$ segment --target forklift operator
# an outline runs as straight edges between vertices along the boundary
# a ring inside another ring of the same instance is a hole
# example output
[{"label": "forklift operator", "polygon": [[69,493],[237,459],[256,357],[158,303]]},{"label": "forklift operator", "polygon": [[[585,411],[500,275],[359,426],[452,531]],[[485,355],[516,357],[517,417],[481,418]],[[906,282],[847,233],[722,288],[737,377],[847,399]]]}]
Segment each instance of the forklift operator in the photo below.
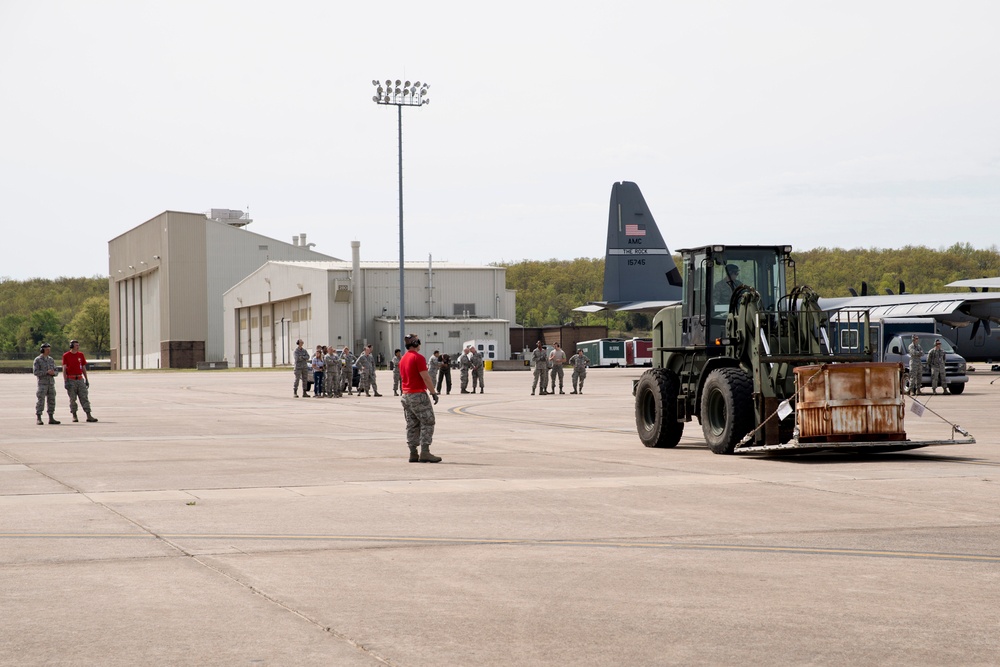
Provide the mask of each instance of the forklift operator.
[{"label": "forklift operator", "polygon": [[733,294],[737,288],[743,284],[738,278],[740,270],[738,266],[734,264],[727,264],[725,267],[725,276],[715,284],[713,291],[713,300],[716,305],[728,305]]}]

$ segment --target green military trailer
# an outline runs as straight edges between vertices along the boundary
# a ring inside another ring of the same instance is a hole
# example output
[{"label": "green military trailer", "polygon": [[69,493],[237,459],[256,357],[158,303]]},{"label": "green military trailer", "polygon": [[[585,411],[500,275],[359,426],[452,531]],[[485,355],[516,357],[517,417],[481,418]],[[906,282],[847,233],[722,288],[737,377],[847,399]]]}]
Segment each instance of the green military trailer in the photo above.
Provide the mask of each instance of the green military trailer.
[{"label": "green military trailer", "polygon": [[626,363],[626,357],[625,340],[617,338],[604,338],[594,340],[579,342],[576,347],[583,350],[590,361],[590,367],[624,367]]}]

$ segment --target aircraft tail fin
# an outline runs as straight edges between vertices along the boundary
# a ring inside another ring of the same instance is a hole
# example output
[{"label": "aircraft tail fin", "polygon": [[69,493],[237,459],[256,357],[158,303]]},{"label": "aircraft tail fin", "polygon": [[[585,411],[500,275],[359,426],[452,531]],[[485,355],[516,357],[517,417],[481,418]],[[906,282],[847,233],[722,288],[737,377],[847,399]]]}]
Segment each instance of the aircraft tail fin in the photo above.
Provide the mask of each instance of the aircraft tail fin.
[{"label": "aircraft tail fin", "polygon": [[621,303],[679,301],[682,295],[682,279],[669,250],[637,185],[632,182],[625,181],[613,184],[610,204],[603,295],[604,301],[609,304]]}]

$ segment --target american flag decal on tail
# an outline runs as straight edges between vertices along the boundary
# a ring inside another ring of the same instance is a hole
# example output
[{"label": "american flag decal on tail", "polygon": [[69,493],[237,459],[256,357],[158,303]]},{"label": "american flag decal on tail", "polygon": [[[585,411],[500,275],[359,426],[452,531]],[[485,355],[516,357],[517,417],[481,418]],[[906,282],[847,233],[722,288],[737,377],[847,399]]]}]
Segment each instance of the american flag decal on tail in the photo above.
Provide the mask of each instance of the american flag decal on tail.
[{"label": "american flag decal on tail", "polygon": [[645,225],[635,224],[625,224],[625,236],[646,236]]}]

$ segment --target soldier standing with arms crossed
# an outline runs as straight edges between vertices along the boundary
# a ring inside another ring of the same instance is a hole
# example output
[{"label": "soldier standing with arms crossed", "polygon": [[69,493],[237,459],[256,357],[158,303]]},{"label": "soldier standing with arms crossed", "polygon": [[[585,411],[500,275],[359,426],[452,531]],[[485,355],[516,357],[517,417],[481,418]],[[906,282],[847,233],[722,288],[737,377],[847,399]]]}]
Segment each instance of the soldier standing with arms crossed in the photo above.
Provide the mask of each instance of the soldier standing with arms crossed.
[{"label": "soldier standing with arms crossed", "polygon": [[77,409],[77,397],[85,412],[87,422],[93,423],[98,421],[92,414],[89,399],[89,380],[87,372],[87,363],[85,357],[79,350],[79,342],[75,339],[70,341],[70,350],[63,354],[62,361],[65,385],[69,396],[71,413],[73,422],[78,422]]},{"label": "soldier standing with arms crossed", "polygon": [[570,394],[581,394],[586,376],[589,359],[585,354],[582,349],[578,349],[576,354],[570,358],[570,364],[573,368],[572,375],[572,380],[573,390]]},{"label": "soldier standing with arms crossed", "polygon": [[915,334],[911,337],[912,341],[907,350],[910,356],[909,365],[909,395],[919,395],[921,392],[922,370],[922,361],[923,351],[919,343],[919,336]]},{"label": "soldier standing with arms crossed", "polygon": [[47,402],[48,424],[61,424],[54,417],[56,393],[54,379],[58,373],[54,360],[50,357],[51,346],[47,343],[43,343],[40,348],[40,353],[33,361],[33,374],[37,377],[36,404],[36,425],[43,425],[41,416]]},{"label": "soldier standing with arms crossed", "polygon": [[409,450],[409,462],[423,462],[436,463],[441,461],[440,457],[432,455],[430,451],[435,425],[435,417],[433,407],[438,401],[438,394],[430,379],[426,361],[420,353],[421,342],[418,336],[410,334],[403,339],[407,351],[400,361],[400,375],[403,395],[401,401],[406,422],[406,437]]},{"label": "soldier standing with arms crossed", "polygon": [[293,395],[298,398],[298,389],[301,380],[303,391],[303,397],[307,397],[307,388],[309,380],[310,364],[310,356],[308,351],[304,349],[304,341],[300,339],[296,341],[297,347],[294,351],[293,355],[294,363],[294,376]]}]

